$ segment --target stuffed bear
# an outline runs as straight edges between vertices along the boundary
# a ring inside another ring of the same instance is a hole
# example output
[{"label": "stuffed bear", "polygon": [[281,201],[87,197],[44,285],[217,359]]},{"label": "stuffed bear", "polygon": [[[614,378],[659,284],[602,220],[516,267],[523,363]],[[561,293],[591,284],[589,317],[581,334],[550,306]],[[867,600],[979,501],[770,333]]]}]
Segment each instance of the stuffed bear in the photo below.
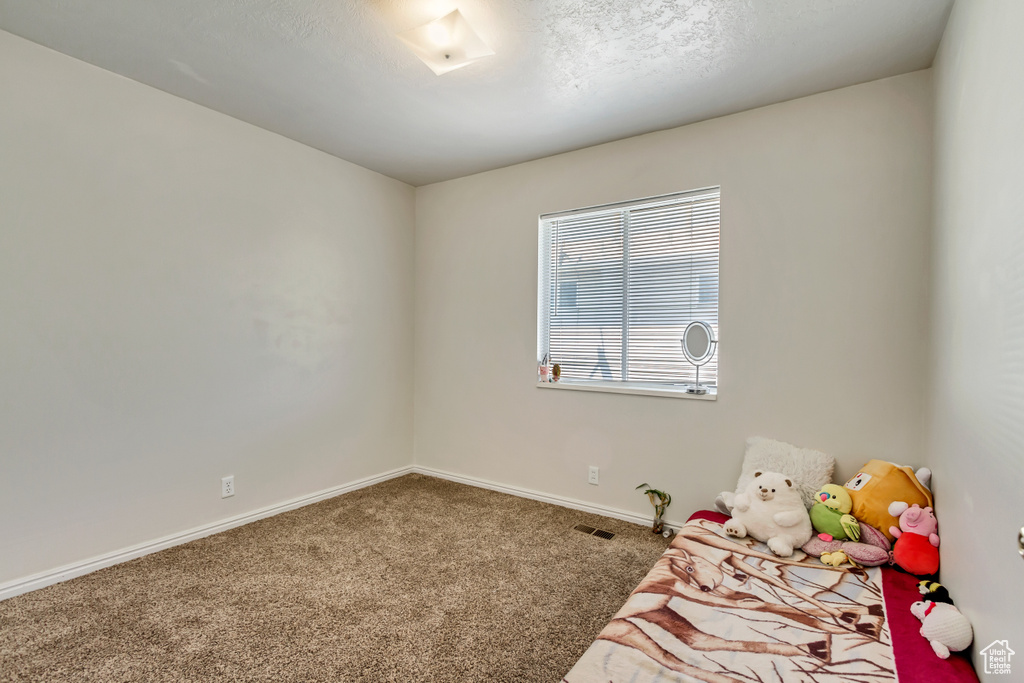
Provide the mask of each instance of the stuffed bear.
[{"label": "stuffed bear", "polygon": [[750,536],[767,544],[771,551],[781,557],[789,557],[795,548],[802,546],[810,539],[813,531],[808,513],[791,479],[774,472],[756,472],[754,478],[743,491],[736,492],[734,498],[733,517],[724,527],[725,533],[737,537]]}]

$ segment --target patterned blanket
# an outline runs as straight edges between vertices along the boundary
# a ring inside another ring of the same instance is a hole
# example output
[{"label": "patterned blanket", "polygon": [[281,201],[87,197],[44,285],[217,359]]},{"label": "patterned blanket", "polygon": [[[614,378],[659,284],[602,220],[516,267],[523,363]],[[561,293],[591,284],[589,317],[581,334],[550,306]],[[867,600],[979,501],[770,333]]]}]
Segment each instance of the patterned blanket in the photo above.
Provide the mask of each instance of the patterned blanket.
[{"label": "patterned blanket", "polygon": [[720,523],[695,518],[686,524],[660,560],[565,678],[566,683],[665,683],[677,681],[754,682],[874,683],[897,680],[883,598],[881,569],[835,569],[797,551],[792,558],[777,558],[761,543],[748,539],[737,540],[726,537]]}]

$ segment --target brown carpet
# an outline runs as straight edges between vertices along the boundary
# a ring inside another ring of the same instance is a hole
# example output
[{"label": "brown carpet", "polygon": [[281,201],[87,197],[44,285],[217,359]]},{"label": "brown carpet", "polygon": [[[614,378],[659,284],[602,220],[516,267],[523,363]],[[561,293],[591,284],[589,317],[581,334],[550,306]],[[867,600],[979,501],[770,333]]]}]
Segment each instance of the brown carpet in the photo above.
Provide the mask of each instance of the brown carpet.
[{"label": "brown carpet", "polygon": [[[640,526],[442,480],[412,474],[0,602],[0,681],[560,681],[663,551],[668,541]],[[617,532],[611,542],[571,530],[579,522]]]}]

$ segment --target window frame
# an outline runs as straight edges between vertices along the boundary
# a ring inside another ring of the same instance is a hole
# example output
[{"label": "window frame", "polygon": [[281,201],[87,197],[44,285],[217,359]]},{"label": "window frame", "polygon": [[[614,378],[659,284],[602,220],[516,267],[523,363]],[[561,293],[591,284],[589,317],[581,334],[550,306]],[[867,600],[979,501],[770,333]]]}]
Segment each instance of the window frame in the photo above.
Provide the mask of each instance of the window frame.
[{"label": "window frame", "polygon": [[[559,218],[644,209],[689,198],[695,199],[712,194],[717,195],[717,245],[716,255],[717,267],[714,271],[716,298],[714,303],[716,332],[721,309],[720,288],[721,256],[721,186],[715,185],[692,190],[543,214],[538,217],[537,364],[541,363],[543,356],[550,350],[551,296],[555,296],[557,306],[563,304],[559,278],[551,274],[554,269],[548,225]],[[563,378],[557,382],[537,380],[537,387],[572,390],[671,397],[716,401],[720,382],[720,366],[717,366],[715,384],[709,386],[706,394],[687,393],[685,388],[693,382],[663,381],[631,381],[600,379],[577,379]],[[705,273],[697,272],[697,285],[691,285],[691,292],[696,292],[699,303],[704,303]],[[630,325],[627,317],[623,324],[623,346],[627,345]],[[622,255],[624,273],[629,271],[628,245]],[[628,301],[628,275],[622,282],[622,299]],[[623,242],[628,244],[628,217],[623,228]],[[578,306],[578,288],[571,297]],[[718,365],[718,347],[713,358]],[[623,348],[624,358],[632,352]],[[686,362],[680,349],[680,363]]]}]

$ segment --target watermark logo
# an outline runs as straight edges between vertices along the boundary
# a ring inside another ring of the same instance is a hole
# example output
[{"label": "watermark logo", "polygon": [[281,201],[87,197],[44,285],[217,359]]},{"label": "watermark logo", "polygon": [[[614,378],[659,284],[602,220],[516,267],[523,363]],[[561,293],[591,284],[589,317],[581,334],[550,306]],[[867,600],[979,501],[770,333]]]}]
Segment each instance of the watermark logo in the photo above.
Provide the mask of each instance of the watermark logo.
[{"label": "watermark logo", "polygon": [[1010,648],[1007,640],[996,640],[979,652],[984,659],[984,674],[1011,674],[1011,659],[1015,652]]}]

